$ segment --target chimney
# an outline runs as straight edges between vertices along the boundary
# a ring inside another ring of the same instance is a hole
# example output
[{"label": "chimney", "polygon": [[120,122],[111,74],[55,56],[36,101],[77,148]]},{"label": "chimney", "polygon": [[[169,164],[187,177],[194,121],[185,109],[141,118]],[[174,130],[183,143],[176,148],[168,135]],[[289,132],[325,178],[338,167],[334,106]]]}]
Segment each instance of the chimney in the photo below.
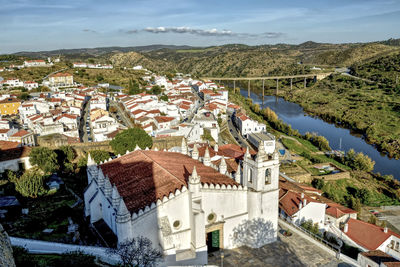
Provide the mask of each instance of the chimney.
[{"label": "chimney", "polygon": [[304,193],[301,193],[301,199],[305,198],[304,197]]},{"label": "chimney", "polygon": [[305,207],[307,203],[307,201],[304,197],[303,202],[303,206]]},{"label": "chimney", "polygon": [[299,205],[299,210],[302,209],[302,202],[300,202]]},{"label": "chimney", "polygon": [[384,233],[388,233],[388,228],[386,227],[384,227],[384,231],[383,229]]},{"label": "chimney", "polygon": [[348,232],[348,224],[347,222],[344,226],[344,228],[343,232],[346,233]]}]

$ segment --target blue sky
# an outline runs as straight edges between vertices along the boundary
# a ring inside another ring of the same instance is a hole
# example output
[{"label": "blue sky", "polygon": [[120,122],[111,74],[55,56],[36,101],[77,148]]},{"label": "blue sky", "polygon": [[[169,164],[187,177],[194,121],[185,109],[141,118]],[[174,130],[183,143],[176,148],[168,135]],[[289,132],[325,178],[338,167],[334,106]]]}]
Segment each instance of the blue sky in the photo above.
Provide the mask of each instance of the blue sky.
[{"label": "blue sky", "polygon": [[70,48],[113,46],[131,46],[157,44],[165,44],[206,46],[230,43],[261,44],[289,43],[296,44],[307,41],[342,43],[343,42],[363,42],[400,37],[400,0],[291,0],[272,1],[268,0],[204,0],[200,1],[188,0],[63,0],[0,0],[0,54],[21,51],[34,51]]}]

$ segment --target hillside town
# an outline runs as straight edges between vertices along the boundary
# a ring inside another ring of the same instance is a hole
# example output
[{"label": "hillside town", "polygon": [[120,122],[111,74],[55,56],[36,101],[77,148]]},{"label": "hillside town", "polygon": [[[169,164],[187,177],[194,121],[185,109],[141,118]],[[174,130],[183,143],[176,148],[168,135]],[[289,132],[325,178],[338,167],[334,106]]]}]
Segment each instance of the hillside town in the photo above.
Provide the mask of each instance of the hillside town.
[{"label": "hillside town", "polygon": [[[83,186],[66,185],[80,172],[74,169],[66,180],[67,171],[50,171],[46,186],[55,196],[63,190],[72,197],[71,206],[80,208],[85,219],[79,222],[70,215],[64,219],[69,233],[60,233],[56,225],[47,225],[45,229],[37,229],[42,241],[73,244],[89,252],[89,246],[116,247],[139,236],[146,238],[163,254],[160,266],[205,266],[227,251],[247,246],[257,253],[262,253],[262,247],[287,239],[304,239],[333,259],[351,266],[395,266],[400,260],[400,235],[394,226],[380,225],[360,219],[359,212],[331,199],[319,189],[280,170],[280,166],[294,161],[290,156],[295,157],[269,129],[266,124],[255,119],[229,95],[233,92],[226,85],[177,73],[172,77],[152,72],[139,65],[130,69],[141,72],[141,83],[133,94],[123,88],[114,89],[108,84],[89,86],[75,81],[73,72],[61,71],[47,75],[41,82],[22,81],[18,78],[0,80],[0,154],[0,171],[4,177],[26,173],[36,168],[33,159],[34,150],[40,148],[73,147],[83,158]],[[45,244],[31,245],[29,236],[16,232],[12,223],[19,217],[28,218],[35,208],[35,199],[27,201],[18,194],[8,195],[9,189],[0,189],[0,221],[11,237],[11,245],[40,246]],[[95,149],[113,147],[112,143],[131,129],[140,129],[151,142],[152,146],[140,147],[138,140],[132,150],[127,146],[120,151],[106,152],[107,156],[98,160]],[[73,68],[112,70],[113,65],[75,62]],[[20,68],[48,67],[44,60],[28,60]],[[54,234],[72,236],[57,242],[52,238]],[[24,90],[29,95],[23,99],[15,93],[16,89]],[[107,262],[107,256],[103,250],[94,254]],[[82,229],[91,230],[91,242],[84,238],[87,234]],[[33,90],[45,86],[50,90],[38,93]]]}]

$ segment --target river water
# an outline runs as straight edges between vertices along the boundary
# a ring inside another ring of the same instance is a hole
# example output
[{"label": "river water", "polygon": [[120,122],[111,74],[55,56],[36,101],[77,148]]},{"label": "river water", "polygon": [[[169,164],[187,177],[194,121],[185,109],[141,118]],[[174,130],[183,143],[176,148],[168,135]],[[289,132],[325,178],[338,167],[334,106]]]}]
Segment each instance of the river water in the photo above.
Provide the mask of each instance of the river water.
[{"label": "river water", "polygon": [[[352,134],[349,129],[341,128],[326,122],[319,118],[307,115],[301,106],[295,103],[289,102],[280,97],[270,96],[265,96],[262,102],[262,96],[254,92],[251,92],[251,98],[253,102],[259,104],[262,109],[268,107],[274,111],[282,121],[291,125],[293,129],[297,129],[302,134],[309,132],[316,133],[327,138],[332,149],[337,150],[341,149],[342,150],[347,151],[352,148],[357,152],[362,152],[375,161],[375,165],[374,172],[379,172],[382,174],[392,174],[396,179],[400,180],[400,160],[392,159],[381,153],[372,145],[368,144],[361,136]],[[241,88],[241,94],[247,98],[247,90]]]}]

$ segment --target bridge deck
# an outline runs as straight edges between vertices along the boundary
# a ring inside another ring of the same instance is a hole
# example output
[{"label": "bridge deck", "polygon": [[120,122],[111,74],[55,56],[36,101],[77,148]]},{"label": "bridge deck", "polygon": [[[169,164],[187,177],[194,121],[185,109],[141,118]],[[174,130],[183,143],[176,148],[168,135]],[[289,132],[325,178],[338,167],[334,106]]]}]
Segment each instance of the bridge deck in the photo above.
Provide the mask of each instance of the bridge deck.
[{"label": "bridge deck", "polygon": [[281,79],[300,78],[308,78],[312,77],[312,78],[317,76],[326,74],[328,73],[316,73],[314,74],[308,74],[296,75],[278,76],[274,76],[254,77],[202,77],[199,79],[206,80],[227,80],[231,81],[236,80],[269,80],[274,79],[272,80]]}]

